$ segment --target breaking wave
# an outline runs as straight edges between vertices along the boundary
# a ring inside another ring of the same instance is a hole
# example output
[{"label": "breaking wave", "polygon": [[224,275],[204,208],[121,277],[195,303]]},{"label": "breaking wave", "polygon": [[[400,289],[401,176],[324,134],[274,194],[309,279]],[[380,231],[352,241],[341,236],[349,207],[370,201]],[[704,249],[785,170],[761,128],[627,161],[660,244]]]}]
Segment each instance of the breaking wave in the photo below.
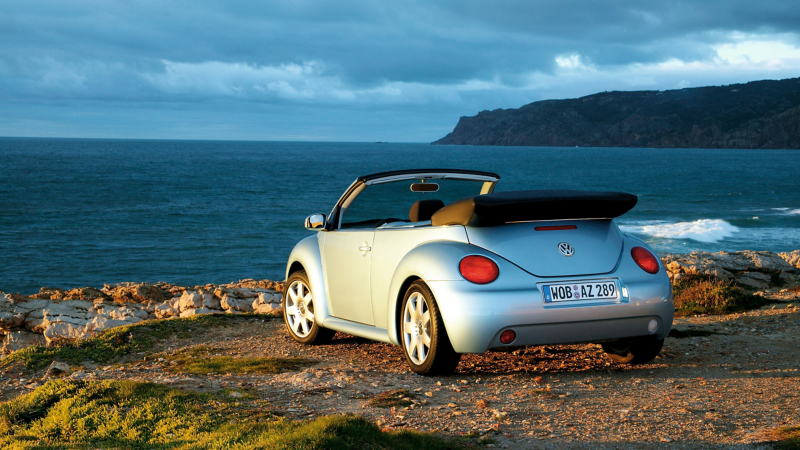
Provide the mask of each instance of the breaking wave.
[{"label": "breaking wave", "polygon": [[638,234],[650,235],[656,237],[672,239],[689,239],[706,243],[716,243],[740,231],[739,228],[721,219],[702,219],[690,222],[666,223],[660,223],[641,225],[621,225],[620,227],[623,231]]},{"label": "breaking wave", "polygon": [[787,215],[800,215],[800,209],[793,209],[786,207],[782,207],[778,208],[770,208],[773,210],[778,211],[782,214]]}]

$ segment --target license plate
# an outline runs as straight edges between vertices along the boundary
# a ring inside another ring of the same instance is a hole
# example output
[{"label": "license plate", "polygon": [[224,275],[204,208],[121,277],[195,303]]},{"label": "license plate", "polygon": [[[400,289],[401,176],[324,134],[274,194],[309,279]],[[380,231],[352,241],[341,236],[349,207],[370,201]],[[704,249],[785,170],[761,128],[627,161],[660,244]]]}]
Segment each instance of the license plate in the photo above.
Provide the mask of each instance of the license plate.
[{"label": "license plate", "polygon": [[596,282],[578,282],[559,284],[543,285],[544,300],[546,303],[555,302],[585,300],[594,300],[613,299],[615,300],[619,298],[616,281],[598,281]]}]

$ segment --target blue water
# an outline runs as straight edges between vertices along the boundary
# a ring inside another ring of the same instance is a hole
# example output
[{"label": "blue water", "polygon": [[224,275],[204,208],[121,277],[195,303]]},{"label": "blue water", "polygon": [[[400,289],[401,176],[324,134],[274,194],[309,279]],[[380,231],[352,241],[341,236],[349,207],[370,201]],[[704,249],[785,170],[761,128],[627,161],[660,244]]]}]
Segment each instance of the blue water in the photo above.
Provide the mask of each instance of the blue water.
[{"label": "blue water", "polygon": [[800,152],[773,150],[707,150],[437,146],[405,144],[42,139],[1,138],[0,143],[0,291],[33,293],[41,286],[73,287],[125,281],[167,281],[182,284],[224,283],[243,278],[283,279],[286,258],[295,242],[309,234],[303,227],[303,218],[313,212],[329,212],[334,202],[358,175],[403,168],[446,167],[494,171],[503,176],[496,190],[565,188],[627,191],[640,196],[639,206],[618,220],[623,229],[643,237],[658,251],[727,250],[756,249],[786,251],[800,248]]}]

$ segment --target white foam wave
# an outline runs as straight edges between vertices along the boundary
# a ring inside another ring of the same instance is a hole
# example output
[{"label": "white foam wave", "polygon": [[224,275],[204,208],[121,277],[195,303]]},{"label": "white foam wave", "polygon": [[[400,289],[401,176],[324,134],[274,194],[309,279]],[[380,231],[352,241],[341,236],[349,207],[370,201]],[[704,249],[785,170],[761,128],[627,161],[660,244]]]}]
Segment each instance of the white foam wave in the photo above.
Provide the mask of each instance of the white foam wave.
[{"label": "white foam wave", "polygon": [[800,209],[794,209],[787,207],[782,207],[778,208],[770,208],[771,210],[778,211],[780,214],[785,215],[800,215]]},{"label": "white foam wave", "polygon": [[620,228],[624,231],[636,234],[643,234],[658,237],[672,239],[689,239],[706,243],[715,243],[732,236],[735,233],[739,232],[739,228],[721,219],[703,219],[691,222],[664,223],[641,225],[621,225]]}]

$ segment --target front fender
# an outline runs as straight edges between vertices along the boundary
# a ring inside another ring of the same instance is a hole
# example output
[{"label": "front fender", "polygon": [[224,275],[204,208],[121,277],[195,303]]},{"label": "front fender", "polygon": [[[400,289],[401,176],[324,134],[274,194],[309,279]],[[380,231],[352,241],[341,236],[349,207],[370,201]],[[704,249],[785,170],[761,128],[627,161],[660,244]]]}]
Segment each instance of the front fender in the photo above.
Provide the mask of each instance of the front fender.
[{"label": "front fender", "polygon": [[297,243],[291,252],[288,260],[286,272],[286,279],[288,279],[293,266],[301,265],[307,274],[315,306],[315,322],[321,325],[329,316],[329,311],[324,282],[319,240],[319,233],[324,233],[319,231],[316,235],[308,236]]},{"label": "front fender", "polygon": [[[464,256],[474,254],[488,256],[500,265],[507,262],[498,256],[486,250],[467,243],[448,241],[431,241],[420,245],[408,252],[398,265],[390,283],[387,310],[387,325],[389,337],[392,343],[399,345],[400,341],[399,331],[397,325],[400,304],[412,279],[421,279],[426,283],[434,281],[464,281],[458,269],[459,262]],[[436,298],[436,293],[430,283],[428,285]]]}]

